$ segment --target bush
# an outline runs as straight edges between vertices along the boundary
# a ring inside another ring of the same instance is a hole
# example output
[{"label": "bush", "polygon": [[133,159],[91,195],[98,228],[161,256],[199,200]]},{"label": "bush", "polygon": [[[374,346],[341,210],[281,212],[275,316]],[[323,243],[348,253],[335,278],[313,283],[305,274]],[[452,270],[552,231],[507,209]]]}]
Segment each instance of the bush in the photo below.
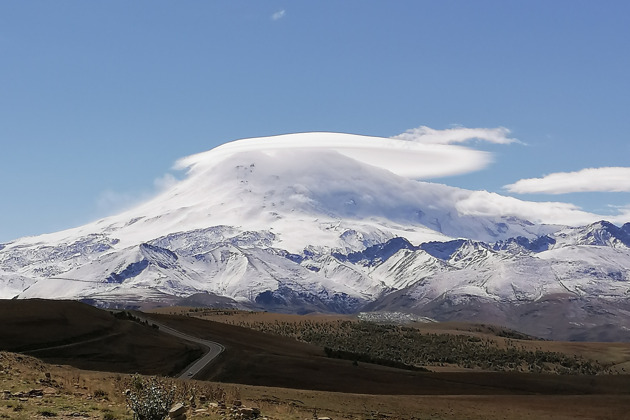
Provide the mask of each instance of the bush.
[{"label": "bush", "polygon": [[101,389],[98,389],[94,391],[93,396],[96,398],[107,398],[108,395],[107,392]]},{"label": "bush", "polygon": [[149,377],[145,378],[137,374],[132,376],[128,389],[125,390],[125,395],[129,408],[134,412],[134,420],[163,420],[167,415],[169,410],[173,404],[176,390],[175,386],[164,380],[154,377]]}]

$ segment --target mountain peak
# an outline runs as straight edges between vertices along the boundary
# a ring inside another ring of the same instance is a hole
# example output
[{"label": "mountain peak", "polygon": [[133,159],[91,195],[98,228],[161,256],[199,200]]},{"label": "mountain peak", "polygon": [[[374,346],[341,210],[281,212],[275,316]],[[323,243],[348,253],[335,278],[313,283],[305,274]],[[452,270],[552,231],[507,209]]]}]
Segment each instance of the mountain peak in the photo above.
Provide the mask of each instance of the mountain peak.
[{"label": "mountain peak", "polygon": [[573,228],[568,228],[556,234],[558,241],[557,246],[570,245],[586,245],[618,247],[630,248],[630,234],[626,228],[620,228],[606,220],[602,220],[583,227]]}]

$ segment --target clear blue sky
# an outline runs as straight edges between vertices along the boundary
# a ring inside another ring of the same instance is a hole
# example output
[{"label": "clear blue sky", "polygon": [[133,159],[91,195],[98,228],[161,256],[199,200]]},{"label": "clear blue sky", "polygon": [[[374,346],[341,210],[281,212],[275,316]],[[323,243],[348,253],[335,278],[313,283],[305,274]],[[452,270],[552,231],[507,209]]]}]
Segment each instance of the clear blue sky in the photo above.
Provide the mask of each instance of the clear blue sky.
[{"label": "clear blue sky", "polygon": [[441,130],[457,125],[468,127],[506,127],[522,144],[498,145],[478,143],[472,147],[495,152],[495,162],[480,172],[437,180],[450,185],[496,192],[530,200],[567,201],[599,214],[611,211],[608,205],[630,206],[630,192],[595,192],[553,195],[509,193],[502,187],[522,179],[589,168],[630,166],[630,1],[447,1],[377,1],[363,0],[323,1],[91,1],[0,1],[0,241],[72,227],[99,218],[155,191],[154,182],[168,172],[176,159],[235,139],[305,131],[335,131],[389,137],[421,125]]}]

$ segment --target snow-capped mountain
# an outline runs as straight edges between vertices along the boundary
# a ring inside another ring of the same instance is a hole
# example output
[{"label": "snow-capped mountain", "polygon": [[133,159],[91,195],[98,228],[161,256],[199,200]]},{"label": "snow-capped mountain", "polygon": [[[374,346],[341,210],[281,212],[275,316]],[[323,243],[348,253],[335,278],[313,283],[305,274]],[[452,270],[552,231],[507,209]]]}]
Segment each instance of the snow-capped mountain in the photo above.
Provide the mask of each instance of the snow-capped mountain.
[{"label": "snow-capped mountain", "polygon": [[[0,298],[77,298],[103,306],[137,306],[151,302],[173,303],[201,293],[218,298],[222,304],[296,312],[317,311],[354,312],[367,309],[403,310],[440,319],[457,319],[496,322],[542,336],[568,338],[586,338],[584,331],[596,331],[601,339],[618,338],[630,324],[621,318],[630,288],[630,223],[621,228],[604,221],[581,227],[542,224],[524,219],[520,213],[486,205],[471,210],[471,204],[486,196],[496,202],[495,195],[409,179],[338,148],[310,147],[316,140],[328,144],[368,141],[372,138],[328,133],[309,133],[275,137],[271,147],[250,147],[252,140],[234,142],[183,160],[179,165],[188,169],[187,177],[153,199],[126,212],[70,230],[0,244]],[[563,304],[581,316],[565,317],[567,327],[533,322]],[[509,198],[510,208],[519,208],[517,200]],[[605,325],[616,322],[614,333]],[[267,139],[258,139],[256,144],[266,145]]]}]

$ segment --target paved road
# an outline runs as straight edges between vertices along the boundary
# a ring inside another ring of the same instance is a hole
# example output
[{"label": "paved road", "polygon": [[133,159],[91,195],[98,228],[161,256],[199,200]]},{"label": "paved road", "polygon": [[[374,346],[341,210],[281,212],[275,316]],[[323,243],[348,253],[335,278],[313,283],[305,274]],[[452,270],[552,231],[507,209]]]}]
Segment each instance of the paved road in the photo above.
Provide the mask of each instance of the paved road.
[{"label": "paved road", "polygon": [[207,349],[207,353],[188,366],[178,377],[182,379],[192,379],[218,356],[224,351],[224,346],[216,342],[211,341],[198,338],[181,332],[142,315],[135,313],[133,314],[143,321],[146,321],[150,324],[154,324],[159,327],[159,330],[166,333],[201,345]]}]

